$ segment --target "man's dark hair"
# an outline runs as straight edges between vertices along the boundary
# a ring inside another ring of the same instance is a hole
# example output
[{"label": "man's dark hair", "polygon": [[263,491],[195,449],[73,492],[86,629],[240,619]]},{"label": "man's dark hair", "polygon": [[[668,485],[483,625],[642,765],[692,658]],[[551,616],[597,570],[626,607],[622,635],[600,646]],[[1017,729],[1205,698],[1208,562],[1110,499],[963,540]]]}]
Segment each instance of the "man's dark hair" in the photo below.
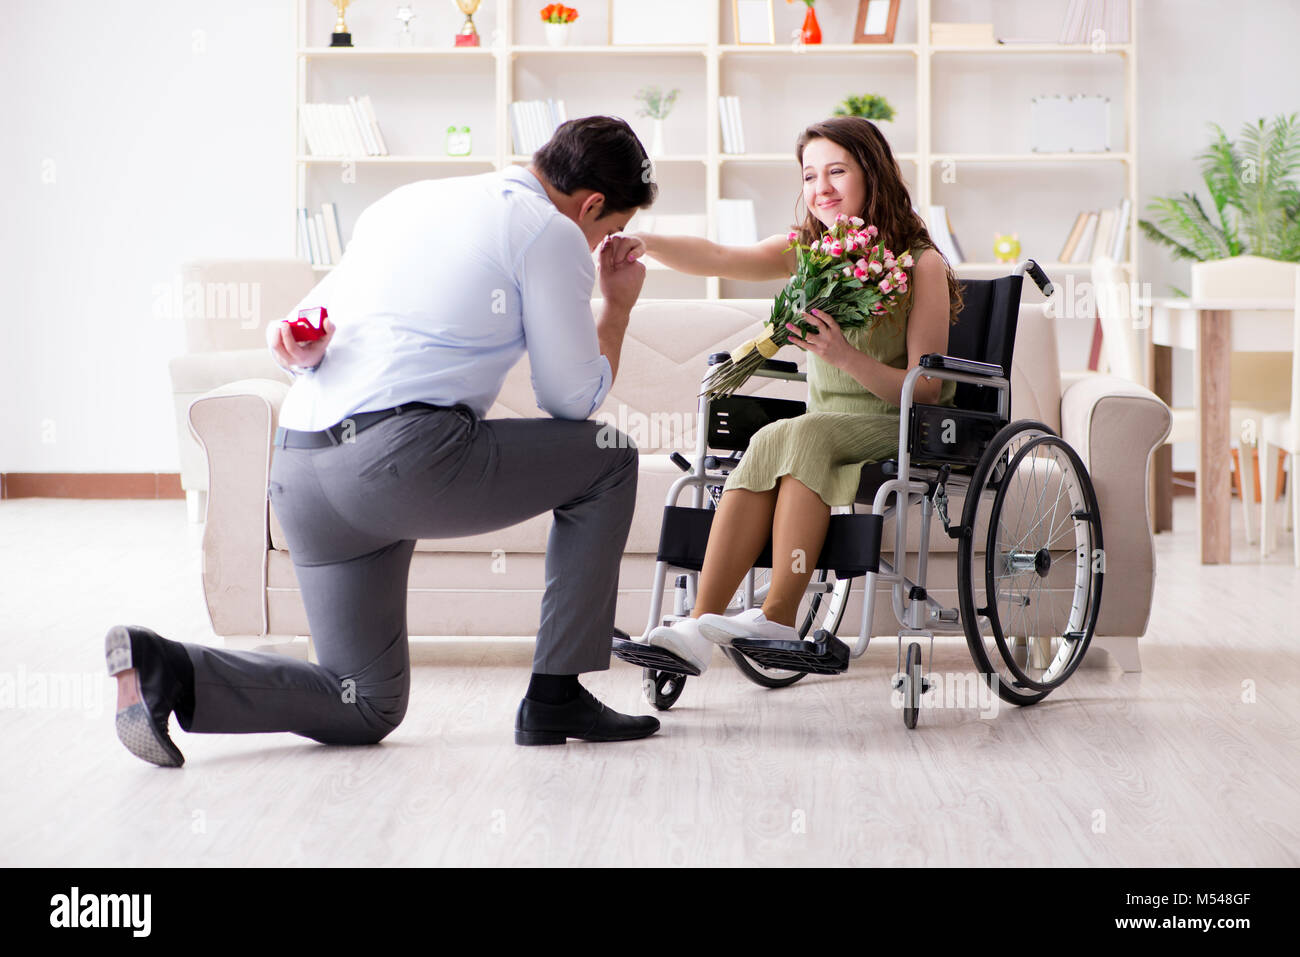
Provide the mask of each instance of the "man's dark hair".
[{"label": "man's dark hair", "polygon": [[559,126],[550,141],[533,156],[533,164],[557,190],[569,196],[579,189],[588,189],[606,196],[602,216],[648,207],[654,203],[659,191],[652,177],[652,168],[645,149],[628,124],[623,119],[607,116],[591,116],[567,121]]}]

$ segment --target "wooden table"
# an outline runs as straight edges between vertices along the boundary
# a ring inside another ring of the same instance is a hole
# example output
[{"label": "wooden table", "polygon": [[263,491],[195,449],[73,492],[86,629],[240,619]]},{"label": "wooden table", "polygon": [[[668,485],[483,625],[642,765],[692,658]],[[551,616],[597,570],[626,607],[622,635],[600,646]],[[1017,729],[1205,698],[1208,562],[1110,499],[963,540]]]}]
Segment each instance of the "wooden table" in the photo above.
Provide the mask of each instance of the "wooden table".
[{"label": "wooden table", "polygon": [[[1139,304],[1151,310],[1152,390],[1171,405],[1170,349],[1176,347],[1194,349],[1196,356],[1195,406],[1197,411],[1199,447],[1196,492],[1202,565],[1231,562],[1230,357],[1232,351],[1291,351],[1293,338],[1290,326],[1295,305],[1292,299],[1228,298],[1204,299],[1160,298],[1139,300]],[[1157,454],[1156,483],[1158,492],[1169,487],[1172,457],[1168,445]],[[1156,506],[1156,531],[1169,526],[1167,500]],[[1287,312],[1285,324],[1275,316],[1260,315],[1267,312]],[[1242,456],[1243,474],[1249,457]]]}]

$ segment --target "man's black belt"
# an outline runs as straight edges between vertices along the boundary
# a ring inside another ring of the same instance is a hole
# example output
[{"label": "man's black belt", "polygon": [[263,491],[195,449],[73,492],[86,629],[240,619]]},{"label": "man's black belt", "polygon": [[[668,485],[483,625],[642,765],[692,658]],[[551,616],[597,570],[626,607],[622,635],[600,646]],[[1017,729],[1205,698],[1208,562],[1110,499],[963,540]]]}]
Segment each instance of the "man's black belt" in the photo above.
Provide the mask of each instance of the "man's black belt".
[{"label": "man's black belt", "polygon": [[286,448],[320,448],[338,445],[346,441],[349,435],[354,436],[369,427],[392,416],[416,410],[433,410],[451,408],[420,402],[410,402],[387,409],[354,414],[321,431],[302,431],[277,427],[274,442],[274,446]]}]

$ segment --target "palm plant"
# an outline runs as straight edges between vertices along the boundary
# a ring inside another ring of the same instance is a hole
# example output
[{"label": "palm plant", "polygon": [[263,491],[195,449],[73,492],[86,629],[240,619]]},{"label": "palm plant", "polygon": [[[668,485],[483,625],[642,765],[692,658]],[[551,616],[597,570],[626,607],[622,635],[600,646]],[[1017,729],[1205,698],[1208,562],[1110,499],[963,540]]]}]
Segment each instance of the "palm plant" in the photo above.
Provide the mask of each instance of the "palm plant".
[{"label": "palm plant", "polygon": [[1295,177],[1300,173],[1300,129],[1296,114],[1280,116],[1267,125],[1264,119],[1245,124],[1237,142],[1230,141],[1218,124],[1211,124],[1217,137],[1196,159],[1201,162],[1203,180],[1214,204],[1216,218],[1212,219],[1193,192],[1176,197],[1155,198],[1148,206],[1156,223],[1141,218],[1139,225],[1146,237],[1170,248],[1173,258],[1203,261],[1249,254],[1282,261],[1300,262],[1300,188]]}]

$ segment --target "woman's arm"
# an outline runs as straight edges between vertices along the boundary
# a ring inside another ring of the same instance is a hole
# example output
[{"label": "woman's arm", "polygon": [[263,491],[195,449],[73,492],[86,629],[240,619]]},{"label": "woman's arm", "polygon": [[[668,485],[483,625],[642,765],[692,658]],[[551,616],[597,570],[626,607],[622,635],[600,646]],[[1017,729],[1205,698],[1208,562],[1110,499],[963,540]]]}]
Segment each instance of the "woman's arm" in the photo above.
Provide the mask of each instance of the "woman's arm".
[{"label": "woman's arm", "polygon": [[789,242],[784,235],[775,235],[749,246],[724,246],[698,237],[637,234],[633,238],[639,240],[645,254],[673,270],[696,276],[716,276],[727,279],[757,281],[788,278],[798,265],[795,251],[785,252]]},{"label": "woman's arm", "polygon": [[[865,388],[892,404],[901,406],[902,387],[907,373],[918,365],[922,354],[947,352],[950,304],[944,263],[939,253],[931,248],[921,255],[913,271],[913,301],[907,321],[908,369],[896,369],[851,346],[833,319],[817,310],[812,318],[820,332],[803,339],[792,333],[790,341],[847,372]],[[944,380],[922,376],[914,386],[913,402],[925,404],[938,404]]]}]

